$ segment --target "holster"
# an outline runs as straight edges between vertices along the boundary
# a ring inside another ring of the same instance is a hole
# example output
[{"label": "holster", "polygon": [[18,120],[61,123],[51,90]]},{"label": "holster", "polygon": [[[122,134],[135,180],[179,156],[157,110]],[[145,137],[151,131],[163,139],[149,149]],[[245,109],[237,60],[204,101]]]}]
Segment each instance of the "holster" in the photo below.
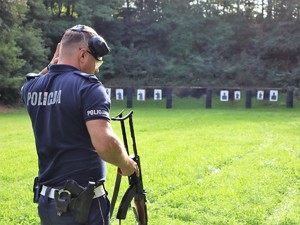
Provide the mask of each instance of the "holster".
[{"label": "holster", "polygon": [[63,189],[56,190],[54,195],[56,206],[57,213],[59,216],[63,213],[69,211],[73,214],[74,220],[78,223],[85,223],[87,222],[92,201],[94,194],[95,182],[89,182],[88,186],[85,188],[79,185],[76,181],[72,180],[67,180]]}]

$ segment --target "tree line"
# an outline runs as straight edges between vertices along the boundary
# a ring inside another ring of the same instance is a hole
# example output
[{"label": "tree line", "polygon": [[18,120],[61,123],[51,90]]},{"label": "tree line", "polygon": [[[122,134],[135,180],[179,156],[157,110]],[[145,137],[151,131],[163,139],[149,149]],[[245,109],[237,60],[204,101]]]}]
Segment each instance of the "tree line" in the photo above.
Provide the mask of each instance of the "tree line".
[{"label": "tree line", "polygon": [[52,56],[56,46],[65,30],[77,24],[83,24],[91,26],[101,35],[105,38],[112,50],[110,54],[104,57],[105,62],[102,66],[98,77],[107,86],[191,86],[220,87],[224,86],[253,87],[290,87],[298,90],[300,79],[300,65],[299,61],[300,51],[300,5],[299,0],[146,0],[25,0],[0,0],[0,103],[14,103],[19,101],[20,88],[25,79],[24,74],[31,72],[37,72],[46,66]]}]

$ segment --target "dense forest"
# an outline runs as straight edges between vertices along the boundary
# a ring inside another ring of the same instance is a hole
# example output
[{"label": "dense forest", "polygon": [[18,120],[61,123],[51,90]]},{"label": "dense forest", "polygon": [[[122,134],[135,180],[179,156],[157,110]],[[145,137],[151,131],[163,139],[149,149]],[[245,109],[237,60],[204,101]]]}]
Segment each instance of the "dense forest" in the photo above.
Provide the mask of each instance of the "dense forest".
[{"label": "dense forest", "polygon": [[31,72],[37,72],[48,64],[64,30],[77,24],[83,24],[91,26],[101,35],[105,38],[111,48],[111,53],[104,57],[104,63],[97,77],[106,85],[115,86],[176,86],[227,87],[290,87],[297,91],[300,83],[300,0],[124,0],[0,0],[0,102],[10,104],[19,101],[20,88],[24,80],[24,74]]}]

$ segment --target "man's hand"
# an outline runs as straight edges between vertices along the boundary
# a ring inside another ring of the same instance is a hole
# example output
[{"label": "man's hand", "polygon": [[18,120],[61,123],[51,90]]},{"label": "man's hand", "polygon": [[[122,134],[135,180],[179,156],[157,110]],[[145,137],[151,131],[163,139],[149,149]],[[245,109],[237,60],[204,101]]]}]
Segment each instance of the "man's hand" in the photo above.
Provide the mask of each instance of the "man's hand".
[{"label": "man's hand", "polygon": [[129,176],[133,174],[134,172],[139,178],[140,174],[140,173],[138,165],[132,158],[133,157],[129,157],[128,166],[127,164],[126,168],[118,168],[118,173],[123,176]]},{"label": "man's hand", "polygon": [[58,43],[56,49],[56,50],[52,59],[50,62],[50,64],[57,64],[59,56],[60,49],[61,43]]},{"label": "man's hand", "polygon": [[[56,49],[56,50],[53,57],[50,62],[51,65],[56,64],[57,64],[59,56],[60,49],[60,45],[62,44],[58,43]],[[48,67],[46,67],[38,74],[44,74],[48,72]]]}]

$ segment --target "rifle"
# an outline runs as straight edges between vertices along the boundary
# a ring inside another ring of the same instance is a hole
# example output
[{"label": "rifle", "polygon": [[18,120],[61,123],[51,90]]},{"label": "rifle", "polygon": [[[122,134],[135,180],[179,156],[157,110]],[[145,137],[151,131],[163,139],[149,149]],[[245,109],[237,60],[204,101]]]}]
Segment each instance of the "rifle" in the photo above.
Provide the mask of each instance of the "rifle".
[{"label": "rifle", "polygon": [[[129,207],[133,199],[135,204],[134,212],[136,219],[138,225],[147,225],[148,221],[146,201],[146,193],[143,186],[142,177],[140,158],[138,154],[136,144],[133,123],[132,117],[133,111],[130,111],[126,116],[122,117],[123,110],[118,115],[112,118],[113,121],[120,121],[123,139],[124,145],[126,149],[128,155],[129,155],[129,151],[126,132],[125,124],[125,120],[129,119],[129,124],[133,147],[133,151],[134,155],[133,159],[137,164],[139,168],[140,172],[140,176],[138,178],[135,173],[128,177],[129,186],[124,195],[119,206],[116,218],[119,219],[121,225],[121,220],[125,220],[127,213]],[[121,177],[118,173],[117,175],[115,187],[111,203],[111,216],[113,212],[121,181]]]}]

